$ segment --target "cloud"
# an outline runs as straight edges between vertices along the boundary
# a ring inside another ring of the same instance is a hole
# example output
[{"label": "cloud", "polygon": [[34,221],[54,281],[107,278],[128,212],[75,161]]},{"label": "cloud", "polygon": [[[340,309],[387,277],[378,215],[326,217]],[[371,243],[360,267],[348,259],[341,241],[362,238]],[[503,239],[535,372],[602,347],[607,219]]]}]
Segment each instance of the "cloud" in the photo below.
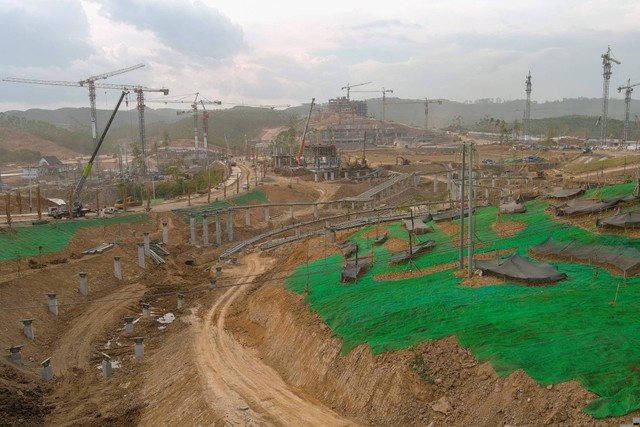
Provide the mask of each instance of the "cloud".
[{"label": "cloud", "polygon": [[208,6],[201,2],[192,3],[182,0],[161,1],[143,0],[93,0],[102,6],[102,13],[106,14],[110,20],[130,25],[141,31],[152,32],[163,45],[185,56],[196,56],[203,60],[210,62],[219,62],[231,58],[245,48],[245,44],[242,29],[233,23],[217,9]]},{"label": "cloud", "polygon": [[79,0],[63,0],[55,2],[55,7],[50,7],[37,1],[30,2],[14,1],[5,2],[0,10],[0,37],[3,41],[0,45],[0,65],[7,67],[36,67],[42,65],[63,67],[79,59],[85,58],[95,51],[89,40],[89,25]]}]

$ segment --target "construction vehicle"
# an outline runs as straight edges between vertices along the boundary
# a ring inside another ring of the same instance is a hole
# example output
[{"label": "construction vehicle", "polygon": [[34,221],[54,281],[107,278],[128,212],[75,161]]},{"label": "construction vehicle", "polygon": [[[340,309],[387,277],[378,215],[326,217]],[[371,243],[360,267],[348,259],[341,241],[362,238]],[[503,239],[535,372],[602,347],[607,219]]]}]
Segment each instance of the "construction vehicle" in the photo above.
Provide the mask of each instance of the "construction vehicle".
[{"label": "construction vehicle", "polygon": [[65,217],[84,217],[89,210],[84,208],[81,201],[82,190],[93,165],[95,159],[108,131],[122,102],[124,98],[129,92],[127,91],[123,91],[112,114],[106,126],[101,135],[100,139],[95,147],[91,157],[85,168],[79,181],[73,190],[70,202],[67,206],[64,206],[54,213],[54,218],[59,219]]},{"label": "construction vehicle", "polygon": [[113,207],[120,210],[125,210],[130,207],[141,206],[142,206],[142,201],[138,200],[136,200],[132,197],[130,196],[123,200],[122,199],[116,200]]},{"label": "construction vehicle", "polygon": [[401,156],[397,156],[396,159],[396,166],[401,165],[409,165],[411,161]]},{"label": "construction vehicle", "polygon": [[304,153],[305,141],[306,136],[308,129],[309,124],[311,115],[315,102],[315,98],[312,99],[307,119],[301,140],[300,146],[296,157],[296,161],[299,166],[304,166],[304,161],[302,157]]}]

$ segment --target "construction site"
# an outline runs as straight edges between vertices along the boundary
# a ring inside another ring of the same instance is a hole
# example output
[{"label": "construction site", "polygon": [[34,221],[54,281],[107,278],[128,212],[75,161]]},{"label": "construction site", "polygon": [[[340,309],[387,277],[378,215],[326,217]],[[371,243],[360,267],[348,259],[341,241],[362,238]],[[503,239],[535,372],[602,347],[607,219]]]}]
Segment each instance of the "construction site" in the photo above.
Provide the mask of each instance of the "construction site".
[{"label": "construction site", "polygon": [[[404,125],[385,120],[385,94],[394,92],[382,87],[382,118],[369,117],[366,103],[350,100],[350,91],[364,83],[345,86],[347,95],[318,106],[313,98],[298,119],[295,147],[254,146],[252,152],[212,146],[198,141],[198,110],[217,101],[191,100],[196,144],[186,157],[209,178],[198,190],[170,198],[158,199],[151,164],[159,164],[158,154],[145,153],[143,92],[169,90],[132,87],[140,106],[141,163],[137,165],[144,187],[115,186],[91,175],[112,120],[130,88],[117,86],[123,92],[100,136],[93,125],[95,149],[80,171],[53,184],[32,189],[30,172],[28,192],[5,190],[0,208],[0,340],[5,355],[0,359],[0,425],[111,426],[149,425],[330,426],[620,426],[640,420],[640,324],[632,309],[640,298],[640,154],[608,145],[604,128],[601,147],[561,140],[541,146],[528,137],[527,125],[522,139],[507,143],[489,136],[429,128],[428,111],[443,102],[424,98],[424,126]],[[283,128],[264,128],[260,140],[272,140]],[[3,177],[3,185],[18,187],[23,177]],[[172,141],[165,150],[178,150],[192,142]],[[527,110],[531,92],[531,73],[526,77]],[[59,167],[50,157],[42,168]],[[128,194],[131,187],[144,194]]]}]

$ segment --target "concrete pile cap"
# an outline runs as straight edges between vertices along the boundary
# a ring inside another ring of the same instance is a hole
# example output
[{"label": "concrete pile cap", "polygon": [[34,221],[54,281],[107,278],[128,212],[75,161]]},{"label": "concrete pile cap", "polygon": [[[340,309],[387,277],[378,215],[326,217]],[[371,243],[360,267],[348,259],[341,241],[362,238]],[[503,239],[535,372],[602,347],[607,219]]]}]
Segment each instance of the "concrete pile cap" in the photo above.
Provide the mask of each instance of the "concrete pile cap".
[{"label": "concrete pile cap", "polygon": [[101,354],[103,361],[109,361],[111,360],[111,356],[109,356],[109,355],[105,353],[101,353]]},{"label": "concrete pile cap", "polygon": [[8,348],[6,350],[12,353],[20,352],[24,345],[16,345]]},{"label": "concrete pile cap", "polygon": [[42,367],[47,367],[49,366],[51,361],[51,357],[50,357],[46,359],[40,363]]},{"label": "concrete pile cap", "polygon": [[30,325],[34,320],[33,318],[29,319],[24,319],[20,321],[26,326]]}]

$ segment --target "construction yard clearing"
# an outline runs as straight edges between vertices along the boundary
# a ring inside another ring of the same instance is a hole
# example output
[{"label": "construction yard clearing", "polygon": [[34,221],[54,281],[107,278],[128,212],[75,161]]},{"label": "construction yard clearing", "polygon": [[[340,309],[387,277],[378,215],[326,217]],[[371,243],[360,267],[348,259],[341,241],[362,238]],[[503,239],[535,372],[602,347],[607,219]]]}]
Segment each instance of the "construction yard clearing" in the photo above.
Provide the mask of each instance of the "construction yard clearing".
[{"label": "construction yard clearing", "polygon": [[[640,223],[606,220],[638,210],[637,184],[631,156],[621,164],[617,152],[597,152],[588,157],[568,150],[510,152],[500,145],[477,140],[472,212],[457,188],[460,159],[455,152],[386,147],[368,151],[365,162],[354,161],[347,177],[316,171],[299,175],[277,175],[271,171],[255,186],[251,159],[239,163],[229,190],[214,190],[209,204],[203,195],[156,204],[147,212],[142,206],[116,215],[54,220],[46,224],[0,224],[0,339],[5,353],[0,362],[0,425],[186,425],[371,426],[514,425],[618,426],[640,416],[640,322],[633,309],[640,300]],[[469,278],[466,264],[472,240],[474,260],[494,262],[489,269],[473,268]],[[472,237],[460,232],[460,209],[465,222],[472,221]],[[532,271],[560,272],[567,277],[534,277]],[[503,260],[516,255],[521,269],[516,273]],[[504,213],[500,206],[511,201],[522,208]],[[350,272],[351,281],[343,281],[343,269],[363,265]]]}]

